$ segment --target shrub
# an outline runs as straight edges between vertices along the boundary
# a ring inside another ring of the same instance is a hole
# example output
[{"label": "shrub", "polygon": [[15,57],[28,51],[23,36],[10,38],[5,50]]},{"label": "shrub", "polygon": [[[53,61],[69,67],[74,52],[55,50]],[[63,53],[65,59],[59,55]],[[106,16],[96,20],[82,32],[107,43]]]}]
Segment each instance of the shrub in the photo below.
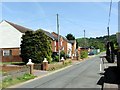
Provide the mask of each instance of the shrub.
[{"label": "shrub", "polygon": [[62,50],[60,53],[60,58],[64,57],[65,60],[66,58],[66,56],[64,51]]},{"label": "shrub", "polygon": [[48,58],[46,59],[50,62],[49,63],[51,62],[52,49],[51,44],[51,40],[42,30],[38,30],[34,32],[32,31],[28,31],[25,33],[26,34],[22,36],[21,47],[21,55],[23,62],[27,63],[29,59],[32,59],[33,63],[43,63],[41,62],[45,59],[43,58]]},{"label": "shrub", "polygon": [[51,64],[52,60],[51,56],[47,56],[47,60],[49,64],[50,62]]},{"label": "shrub", "polygon": [[59,62],[59,56],[54,56],[53,59],[53,61]]},{"label": "shrub", "polygon": [[81,51],[80,54],[80,58],[83,59],[88,57],[88,52],[86,51]]}]

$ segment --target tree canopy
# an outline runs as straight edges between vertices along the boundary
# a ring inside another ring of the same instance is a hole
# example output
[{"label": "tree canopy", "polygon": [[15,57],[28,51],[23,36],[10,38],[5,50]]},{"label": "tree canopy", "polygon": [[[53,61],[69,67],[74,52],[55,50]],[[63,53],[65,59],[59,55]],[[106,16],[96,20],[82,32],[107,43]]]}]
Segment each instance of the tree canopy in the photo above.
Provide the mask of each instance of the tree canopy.
[{"label": "tree canopy", "polygon": [[[101,49],[101,51],[105,50],[105,47],[106,41],[108,37],[109,36],[103,36],[103,37],[89,38],[84,38],[86,39],[82,38],[78,38],[77,40],[78,46],[84,47],[84,46],[88,47],[92,47]],[[110,36],[110,41],[112,41],[115,45],[117,42],[116,35],[114,34]],[[83,40],[86,40],[86,44],[84,43],[85,41]]]},{"label": "tree canopy", "polygon": [[71,34],[67,34],[66,38],[69,40],[75,40],[75,37]]},{"label": "tree canopy", "polygon": [[45,59],[43,58],[47,58],[48,61],[51,62],[52,49],[51,48],[51,40],[43,31],[39,30],[38,30],[34,32],[32,31],[28,31],[25,33],[26,34],[22,36],[21,52],[21,56],[24,62],[27,63],[28,61],[28,59],[33,59],[31,60],[35,63],[43,63],[41,62]]}]

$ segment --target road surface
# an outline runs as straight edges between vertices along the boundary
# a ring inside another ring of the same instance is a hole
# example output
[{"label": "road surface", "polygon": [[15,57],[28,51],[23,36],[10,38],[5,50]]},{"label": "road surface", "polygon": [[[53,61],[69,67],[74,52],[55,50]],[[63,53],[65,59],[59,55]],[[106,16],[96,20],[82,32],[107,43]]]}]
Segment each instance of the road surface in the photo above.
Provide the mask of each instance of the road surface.
[{"label": "road surface", "polygon": [[91,58],[87,60],[83,61],[80,63],[72,66],[66,69],[61,71],[45,77],[41,78],[25,84],[21,85],[17,87],[14,88],[101,88],[101,86],[99,85],[97,85],[97,83],[99,80],[101,76],[99,73],[100,73],[100,65],[101,61],[99,57],[100,56],[96,56],[96,57]]}]

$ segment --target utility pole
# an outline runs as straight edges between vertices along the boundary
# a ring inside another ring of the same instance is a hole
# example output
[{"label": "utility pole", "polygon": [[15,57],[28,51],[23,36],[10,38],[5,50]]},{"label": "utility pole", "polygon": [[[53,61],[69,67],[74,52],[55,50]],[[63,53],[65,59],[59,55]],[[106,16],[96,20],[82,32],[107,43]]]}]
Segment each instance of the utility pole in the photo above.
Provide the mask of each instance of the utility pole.
[{"label": "utility pole", "polygon": [[108,43],[110,39],[109,38],[110,34],[109,36],[109,26],[107,27],[108,37]]},{"label": "utility pole", "polygon": [[85,29],[84,31],[84,49],[86,45],[85,34]]},{"label": "utility pole", "polygon": [[59,28],[59,15],[57,13],[57,27],[58,39],[58,48],[59,60],[60,62],[60,41]]}]

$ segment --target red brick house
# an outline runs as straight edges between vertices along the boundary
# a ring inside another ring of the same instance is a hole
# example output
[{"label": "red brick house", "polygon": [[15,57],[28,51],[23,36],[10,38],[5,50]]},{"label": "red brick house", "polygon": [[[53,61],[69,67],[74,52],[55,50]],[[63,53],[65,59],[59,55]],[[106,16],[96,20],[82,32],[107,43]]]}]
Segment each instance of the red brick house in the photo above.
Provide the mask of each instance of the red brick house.
[{"label": "red brick house", "polygon": [[[68,40],[64,37],[60,35],[60,47],[59,47],[61,52],[61,50],[64,50],[65,54],[69,55],[69,57],[74,56],[76,56],[76,40]],[[58,38],[58,34],[54,32],[52,32],[52,35],[56,38]],[[58,52],[58,40],[56,40],[56,52]]]},{"label": "red brick house", "polygon": [[15,24],[11,22],[5,21],[5,20],[1,22],[0,23],[0,57],[3,63],[4,62],[17,62],[22,61],[22,60],[19,55],[20,55],[20,50],[21,38],[23,34],[27,31],[32,30],[27,28],[26,28],[22,26]]},{"label": "red brick house", "polygon": [[[25,34],[26,31],[34,31],[31,29],[29,29],[19,25],[13,23],[5,20],[1,22],[0,23],[0,60],[3,62],[18,62],[22,61],[22,58],[20,56],[20,52],[21,38],[23,34]],[[60,50],[64,50],[66,54],[67,54],[71,57],[72,55],[76,56],[76,51],[75,53],[76,47],[76,41],[69,41],[64,37],[60,35]],[[51,41],[52,48],[52,52],[58,52],[58,34],[57,34],[54,32],[51,33],[47,31],[42,30],[45,34],[51,38],[52,42]]]},{"label": "red brick house", "polygon": [[52,52],[57,52],[57,38],[53,36],[50,32],[40,29],[38,29],[44,32],[47,36],[51,38],[52,42],[51,43],[52,48]]}]

